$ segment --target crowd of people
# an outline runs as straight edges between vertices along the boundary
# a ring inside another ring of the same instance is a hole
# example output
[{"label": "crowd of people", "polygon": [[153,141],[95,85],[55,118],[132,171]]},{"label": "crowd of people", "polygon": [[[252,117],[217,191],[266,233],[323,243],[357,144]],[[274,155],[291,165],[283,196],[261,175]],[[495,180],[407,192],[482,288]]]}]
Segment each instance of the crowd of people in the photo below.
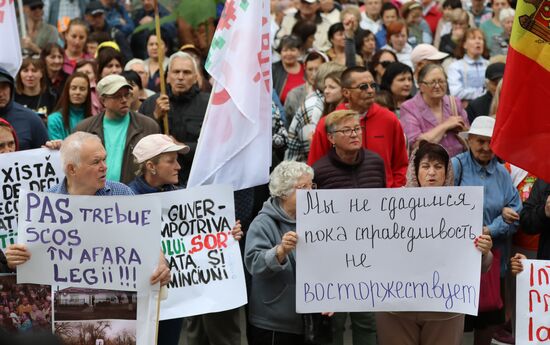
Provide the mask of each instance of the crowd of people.
[{"label": "crowd of people", "polygon": [[51,330],[51,322],[52,318],[51,307],[51,295],[49,286],[33,285],[17,285],[15,281],[15,276],[3,276],[1,280],[0,301],[0,328],[10,332],[26,332],[32,330]]},{"label": "crowd of people", "polygon": [[[388,188],[444,186],[484,186],[483,228],[473,244],[482,254],[481,271],[495,279],[497,302],[481,301],[478,317],[452,313],[350,313],[353,344],[461,344],[464,331],[474,331],[474,345],[489,345],[494,340],[513,345],[514,300],[512,276],[521,270],[521,258],[550,258],[550,241],[544,231],[550,227],[550,186],[523,169],[498,159],[490,149],[516,4],[507,0],[271,0],[272,92],[272,153],[270,184],[235,192],[237,223],[232,232],[238,240],[246,233],[241,248],[248,277],[247,335],[249,344],[303,344],[304,318],[295,312],[296,253],[296,189]],[[194,28],[182,18],[162,23],[160,38],[153,29],[154,4],[152,0],[131,1],[105,0],[23,0],[27,36],[20,38],[25,59],[14,78],[0,64],[0,153],[46,147],[61,150],[66,178],[50,192],[80,195],[132,195],[174,190],[186,187],[212,86],[204,62],[212,39],[215,17]],[[177,344],[183,326],[190,344],[240,344],[239,310],[228,311],[160,322],[159,344]],[[12,244],[0,261],[7,272],[29,259],[27,248]],[[347,313],[329,313],[332,343],[342,345]],[[167,283],[170,271],[162,260],[151,281]],[[161,94],[161,71],[166,71],[166,94]],[[161,18],[176,10],[158,5]],[[167,119],[169,136],[159,134]]]}]

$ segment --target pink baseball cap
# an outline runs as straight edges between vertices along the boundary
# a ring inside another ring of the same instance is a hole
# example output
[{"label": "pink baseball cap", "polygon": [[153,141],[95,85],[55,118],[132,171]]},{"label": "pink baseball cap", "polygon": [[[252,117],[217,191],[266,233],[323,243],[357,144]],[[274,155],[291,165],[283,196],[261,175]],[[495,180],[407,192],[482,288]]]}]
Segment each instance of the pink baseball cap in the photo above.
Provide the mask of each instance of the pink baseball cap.
[{"label": "pink baseball cap", "polygon": [[190,150],[189,146],[182,143],[176,142],[169,136],[162,134],[153,134],[145,137],[140,140],[133,149],[132,153],[136,159],[137,163],[142,163],[163,153],[172,152],[176,152],[184,154],[188,153]]},{"label": "pink baseball cap", "polygon": [[411,59],[412,63],[416,66],[420,61],[425,60],[436,61],[444,59],[450,55],[440,51],[432,45],[423,43],[418,45],[411,51]]}]

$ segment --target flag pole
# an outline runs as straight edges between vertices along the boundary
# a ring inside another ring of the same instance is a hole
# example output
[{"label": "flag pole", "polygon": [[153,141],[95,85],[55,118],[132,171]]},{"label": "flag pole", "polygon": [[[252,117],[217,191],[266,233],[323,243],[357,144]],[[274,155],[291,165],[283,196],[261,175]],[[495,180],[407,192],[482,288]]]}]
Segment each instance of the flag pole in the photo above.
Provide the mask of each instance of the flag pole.
[{"label": "flag pole", "polygon": [[[154,11],[155,31],[157,39],[158,45],[158,59],[159,69],[160,87],[160,91],[161,95],[166,95],[166,90],[164,70],[164,60],[165,56],[164,47],[165,47],[161,35],[160,25],[159,8],[158,0],[154,0]],[[163,119],[163,129],[165,134],[168,135],[169,131],[168,114],[164,113],[162,117]],[[23,1],[19,0],[17,1]]]},{"label": "flag pole", "polygon": [[26,37],[27,35],[26,26],[26,22],[24,13],[23,8],[23,1],[21,0],[17,0],[18,6],[19,15],[21,30],[21,37]]}]

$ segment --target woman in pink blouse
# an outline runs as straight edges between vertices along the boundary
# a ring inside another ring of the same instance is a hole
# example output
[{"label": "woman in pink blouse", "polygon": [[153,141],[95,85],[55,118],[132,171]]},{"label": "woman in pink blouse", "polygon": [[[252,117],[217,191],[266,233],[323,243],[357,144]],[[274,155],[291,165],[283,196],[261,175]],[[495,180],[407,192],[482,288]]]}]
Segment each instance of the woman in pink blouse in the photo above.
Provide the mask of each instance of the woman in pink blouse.
[{"label": "woman in pink blouse", "polygon": [[442,67],[436,64],[429,64],[422,68],[418,76],[419,91],[414,97],[406,101],[401,105],[400,114],[400,120],[407,138],[409,146],[413,148],[422,140],[441,144],[448,152],[451,157],[465,151],[464,143],[457,133],[465,131],[469,128],[467,114],[463,108],[459,99],[447,95],[447,78]]}]

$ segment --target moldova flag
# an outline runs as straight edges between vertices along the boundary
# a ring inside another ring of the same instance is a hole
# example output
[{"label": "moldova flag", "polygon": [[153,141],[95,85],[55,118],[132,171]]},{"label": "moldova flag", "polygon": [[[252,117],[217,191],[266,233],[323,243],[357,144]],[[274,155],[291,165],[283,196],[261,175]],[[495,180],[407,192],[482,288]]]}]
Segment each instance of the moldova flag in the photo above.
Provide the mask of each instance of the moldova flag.
[{"label": "moldova flag", "polygon": [[496,124],[492,139],[492,149],[501,158],[545,180],[550,183],[550,160],[549,156],[550,142],[550,0],[518,0],[507,59],[506,67],[497,115]]}]

